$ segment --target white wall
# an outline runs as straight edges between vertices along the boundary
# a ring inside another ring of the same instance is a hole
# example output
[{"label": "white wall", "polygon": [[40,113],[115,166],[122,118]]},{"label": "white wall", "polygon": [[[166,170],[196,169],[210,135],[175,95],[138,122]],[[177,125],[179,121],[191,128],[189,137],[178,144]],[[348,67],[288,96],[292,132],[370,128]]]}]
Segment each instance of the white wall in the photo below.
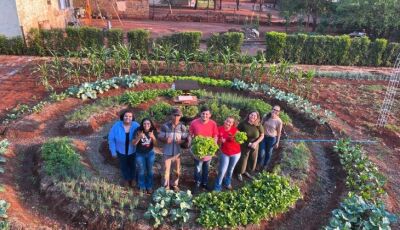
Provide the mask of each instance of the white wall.
[{"label": "white wall", "polygon": [[0,0],[0,34],[8,37],[12,37],[21,35],[20,23],[18,17],[17,11],[16,4],[15,0]]}]

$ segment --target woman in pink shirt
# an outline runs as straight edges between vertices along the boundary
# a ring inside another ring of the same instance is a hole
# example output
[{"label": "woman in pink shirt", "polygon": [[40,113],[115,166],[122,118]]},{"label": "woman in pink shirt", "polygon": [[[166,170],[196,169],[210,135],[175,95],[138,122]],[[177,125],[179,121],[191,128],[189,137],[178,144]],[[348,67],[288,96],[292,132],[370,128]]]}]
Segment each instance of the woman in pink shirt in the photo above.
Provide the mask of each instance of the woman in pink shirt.
[{"label": "woman in pink shirt", "polygon": [[235,134],[236,134],[238,130],[235,126],[235,120],[232,116],[228,116],[224,122],[224,125],[218,128],[219,135],[218,136],[218,141],[221,145],[220,149],[221,153],[219,159],[218,175],[215,184],[214,191],[221,191],[223,179],[225,176],[224,185],[227,189],[232,189],[231,182],[232,175],[235,167],[240,158],[241,153],[240,144],[236,142],[235,138]]}]

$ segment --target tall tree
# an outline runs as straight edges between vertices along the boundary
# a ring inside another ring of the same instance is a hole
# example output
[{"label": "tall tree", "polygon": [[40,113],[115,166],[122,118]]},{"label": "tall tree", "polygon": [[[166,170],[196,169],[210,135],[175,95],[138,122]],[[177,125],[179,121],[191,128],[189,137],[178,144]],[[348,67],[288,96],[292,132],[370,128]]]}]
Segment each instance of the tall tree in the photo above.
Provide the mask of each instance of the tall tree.
[{"label": "tall tree", "polygon": [[286,21],[299,14],[306,14],[307,17],[312,19],[312,28],[314,32],[316,29],[319,17],[323,14],[326,14],[330,9],[330,5],[333,4],[332,1],[326,0],[280,0],[278,4],[280,9],[280,14],[284,17]]},{"label": "tall tree", "polygon": [[338,26],[340,26],[345,29],[358,30],[363,30],[365,29],[368,34],[373,37],[389,37],[392,32],[399,32],[400,26],[400,0],[340,0],[337,4],[334,23]]}]

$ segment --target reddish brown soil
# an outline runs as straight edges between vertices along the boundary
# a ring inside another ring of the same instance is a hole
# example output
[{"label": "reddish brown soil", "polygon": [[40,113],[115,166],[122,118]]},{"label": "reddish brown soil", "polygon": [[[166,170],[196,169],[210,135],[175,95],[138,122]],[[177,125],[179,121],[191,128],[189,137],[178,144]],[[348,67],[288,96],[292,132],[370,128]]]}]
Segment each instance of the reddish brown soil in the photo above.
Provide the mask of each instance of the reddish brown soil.
[{"label": "reddish brown soil", "polygon": [[[42,226],[52,226],[58,228],[65,223],[52,214],[45,211],[35,211],[40,205],[40,198],[36,195],[24,192],[36,189],[28,186],[23,188],[16,186],[15,182],[19,176],[28,178],[32,173],[28,169],[19,167],[20,164],[25,164],[26,162],[19,160],[23,155],[19,156],[27,146],[42,142],[43,138],[58,135],[57,127],[61,127],[63,120],[54,119],[61,117],[83,102],[76,99],[68,99],[62,103],[48,106],[45,113],[31,115],[10,125],[6,133],[12,143],[19,143],[15,149],[6,155],[9,159],[6,165],[7,174],[5,174],[4,183],[7,192],[0,194],[13,205],[9,211],[12,223],[15,219],[19,223],[32,223],[29,227]],[[343,133],[355,139],[372,139],[374,130],[371,125],[375,123],[380,104],[383,99],[386,82],[352,81],[319,78],[314,80],[311,101],[318,103],[324,107],[336,112],[339,119],[335,119],[331,124],[339,134]],[[43,87],[37,87],[35,82],[36,76],[30,74],[29,60],[37,61],[41,58],[0,56],[2,63],[0,67],[0,81],[7,84],[0,84],[0,91],[2,99],[0,114],[5,114],[5,108],[11,108],[19,103],[32,103],[44,97],[46,93]],[[399,152],[398,147],[399,141],[387,136],[381,135],[383,142],[377,145],[365,148],[371,153],[371,158],[388,178],[387,190],[389,194],[388,207],[391,211],[399,212],[400,208],[399,200],[400,196],[400,176],[397,169],[399,165]],[[390,69],[374,68],[339,67],[347,70],[368,71],[381,71],[387,73]],[[122,89],[109,91],[105,95],[115,95],[120,94]],[[399,126],[399,116],[392,116],[390,121]],[[154,85],[142,85],[137,89],[147,89],[154,88]],[[319,66],[321,70],[327,69],[334,70],[335,67],[327,66]],[[393,108],[398,115],[399,105],[395,104]],[[21,84],[11,85],[15,78]],[[23,66],[15,65],[17,60]],[[26,203],[31,205],[36,208],[27,207]],[[16,69],[20,70],[16,73],[11,71]],[[26,97],[18,97],[19,93]],[[308,126],[305,122],[302,126]],[[375,85],[379,88],[370,87]]]}]

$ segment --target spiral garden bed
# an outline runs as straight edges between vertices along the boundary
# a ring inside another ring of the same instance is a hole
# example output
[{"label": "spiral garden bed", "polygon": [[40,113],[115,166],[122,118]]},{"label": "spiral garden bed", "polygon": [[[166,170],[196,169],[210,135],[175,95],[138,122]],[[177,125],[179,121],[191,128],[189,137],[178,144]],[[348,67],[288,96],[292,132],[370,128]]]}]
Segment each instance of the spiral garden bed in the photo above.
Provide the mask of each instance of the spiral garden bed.
[{"label": "spiral garden bed", "polygon": [[[129,106],[136,110],[135,115],[140,118],[149,115],[148,109],[159,126],[174,103],[172,99],[181,92],[169,89],[172,82],[177,79],[189,79],[198,81],[204,89],[191,92],[196,95],[215,111],[213,118],[220,124],[227,115],[235,114],[239,118],[254,108],[264,114],[272,108],[267,103],[280,104],[285,111],[283,118],[287,135],[293,138],[335,138],[335,136],[322,114],[309,114],[296,108],[290,101],[283,101],[280,92],[262,85],[249,87],[245,82],[212,79],[200,77],[178,77],[160,76],[148,77],[130,76],[113,79],[114,83],[122,85],[124,79],[130,82],[129,88],[110,90],[94,101],[87,103],[79,99],[69,98],[46,105],[40,113],[30,115],[10,125],[6,132],[7,137],[16,141],[15,145],[19,145],[16,151],[23,153],[22,162],[28,163],[22,173],[35,176],[36,184],[23,177],[17,182],[23,187],[35,189],[29,192],[40,194],[40,198],[59,218],[77,228],[100,229],[149,229],[153,227],[170,228],[221,228],[234,227],[291,229],[295,228],[316,229],[327,225],[333,209],[337,208],[348,191],[353,191],[351,186],[345,186],[345,174],[338,156],[329,145],[316,144],[304,145],[286,143],[273,160],[273,166],[268,170],[273,173],[259,172],[255,180],[242,182],[233,181],[235,191],[224,191],[219,193],[203,191],[192,196],[189,191],[194,185],[192,180],[193,168],[192,157],[186,152],[182,156],[181,190],[186,192],[176,193],[159,190],[153,196],[146,194],[140,194],[137,190],[124,188],[119,185],[119,171],[116,163],[110,158],[104,137],[122,109]],[[68,160],[65,172],[57,171],[57,160],[63,157],[55,150],[60,146],[68,151]],[[155,187],[161,186],[161,155],[157,154],[154,170],[155,174]],[[90,95],[76,87],[67,91],[73,96],[84,99]],[[215,169],[217,160],[213,158],[210,186],[216,175]],[[194,116],[195,110],[185,109],[188,118]],[[63,139],[47,139],[61,136],[68,137]],[[379,184],[378,193],[383,185]]]}]

